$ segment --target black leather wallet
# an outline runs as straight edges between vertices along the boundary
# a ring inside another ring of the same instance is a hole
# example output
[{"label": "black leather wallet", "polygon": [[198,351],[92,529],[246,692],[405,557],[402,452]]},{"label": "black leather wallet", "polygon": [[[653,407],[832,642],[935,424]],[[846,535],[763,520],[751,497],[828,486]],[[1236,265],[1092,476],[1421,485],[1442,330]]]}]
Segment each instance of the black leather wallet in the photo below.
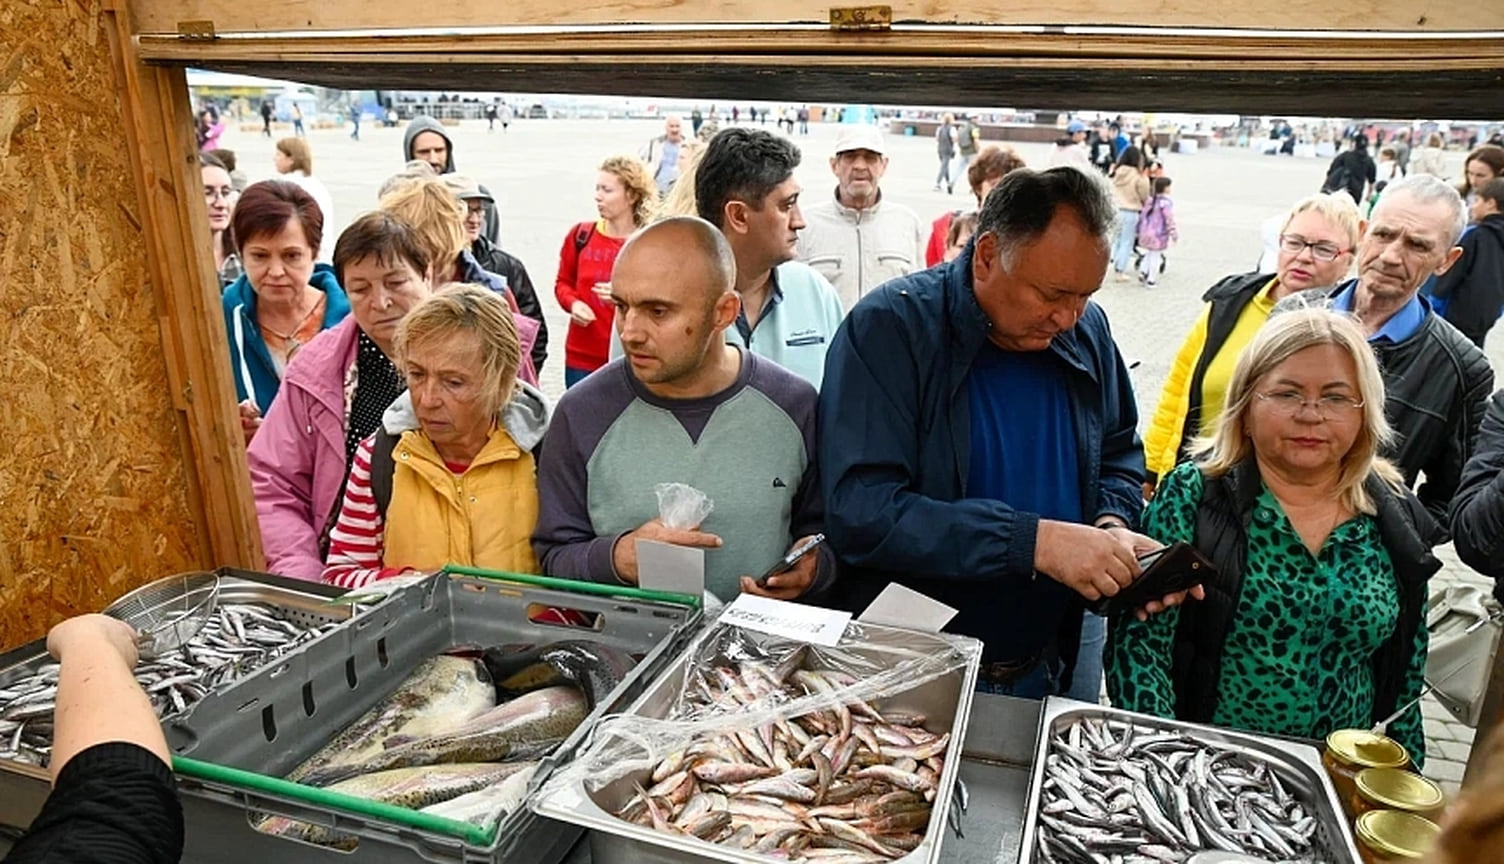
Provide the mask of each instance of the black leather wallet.
[{"label": "black leather wallet", "polygon": [[1104,597],[1088,604],[1088,608],[1097,615],[1110,617],[1135,610],[1152,600],[1158,600],[1167,595],[1187,590],[1214,578],[1217,572],[1212,563],[1193,546],[1180,542],[1145,554],[1138,559],[1142,572],[1136,580],[1111,597]]}]

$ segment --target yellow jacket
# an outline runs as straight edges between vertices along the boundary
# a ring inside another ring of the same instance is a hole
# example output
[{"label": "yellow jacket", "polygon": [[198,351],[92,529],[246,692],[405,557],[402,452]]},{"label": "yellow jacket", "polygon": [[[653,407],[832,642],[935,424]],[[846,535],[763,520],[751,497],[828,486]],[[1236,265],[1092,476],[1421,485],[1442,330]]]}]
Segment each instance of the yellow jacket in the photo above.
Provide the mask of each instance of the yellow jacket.
[{"label": "yellow jacket", "polygon": [[1210,305],[1201,312],[1175,357],[1144,440],[1146,467],[1150,474],[1151,481],[1156,483],[1178,463],[1183,431],[1189,407],[1190,382],[1205,345]]}]

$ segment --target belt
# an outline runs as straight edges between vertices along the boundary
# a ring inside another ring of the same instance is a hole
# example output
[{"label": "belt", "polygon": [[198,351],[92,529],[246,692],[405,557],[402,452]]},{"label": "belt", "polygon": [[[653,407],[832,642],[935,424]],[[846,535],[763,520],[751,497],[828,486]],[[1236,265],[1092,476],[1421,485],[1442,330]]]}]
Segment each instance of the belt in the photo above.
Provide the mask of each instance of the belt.
[{"label": "belt", "polygon": [[1009,661],[996,661],[983,664],[979,671],[979,678],[984,682],[995,685],[1009,685],[1031,673],[1042,661],[1042,655],[1036,655],[1031,657]]}]

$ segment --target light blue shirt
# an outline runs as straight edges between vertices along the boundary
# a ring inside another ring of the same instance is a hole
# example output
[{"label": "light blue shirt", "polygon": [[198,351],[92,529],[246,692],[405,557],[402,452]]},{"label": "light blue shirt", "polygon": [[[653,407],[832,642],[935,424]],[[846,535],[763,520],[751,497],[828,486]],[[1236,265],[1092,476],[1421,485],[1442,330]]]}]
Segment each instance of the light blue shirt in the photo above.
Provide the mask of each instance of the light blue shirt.
[{"label": "light blue shirt", "polygon": [[[1400,343],[1415,335],[1423,325],[1428,311],[1425,302],[1418,295],[1412,297],[1410,301],[1393,315],[1368,341],[1375,342],[1386,339],[1392,343]],[[1331,298],[1331,308],[1335,311],[1349,313],[1353,311],[1357,281],[1354,280]]]}]

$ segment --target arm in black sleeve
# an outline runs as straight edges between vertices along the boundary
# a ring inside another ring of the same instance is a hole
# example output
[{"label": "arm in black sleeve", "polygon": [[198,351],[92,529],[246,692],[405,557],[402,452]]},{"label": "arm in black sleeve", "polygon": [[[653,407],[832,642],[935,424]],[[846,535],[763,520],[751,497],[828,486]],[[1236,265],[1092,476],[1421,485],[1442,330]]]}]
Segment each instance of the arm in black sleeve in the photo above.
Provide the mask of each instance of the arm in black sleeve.
[{"label": "arm in black sleeve", "polygon": [[508,274],[508,281],[522,314],[538,322],[540,326],[530,355],[535,369],[541,371],[547,356],[548,330],[543,311],[534,286],[524,264],[517,258],[508,254],[509,262],[512,266],[512,272]]},{"label": "arm in black sleeve", "polygon": [[1482,423],[1475,450],[1463,469],[1450,514],[1450,528],[1457,553],[1464,563],[1484,575],[1497,579],[1504,576],[1504,390],[1493,395]]},{"label": "arm in black sleeve", "polygon": [[1469,343],[1465,343],[1468,350],[1460,359],[1463,384],[1460,416],[1456,417],[1457,425],[1450,432],[1443,447],[1424,466],[1425,482],[1417,492],[1417,496],[1438,521],[1446,523],[1448,510],[1459,487],[1463,469],[1476,447],[1482,422],[1487,410],[1494,380],[1493,372],[1485,355]]},{"label": "arm in black sleeve", "polygon": [[52,792],[30,830],[5,859],[5,864],[177,864],[182,854],[184,835],[183,816],[172,773],[158,756],[135,744],[113,742],[93,746],[70,759],[59,774]]}]

